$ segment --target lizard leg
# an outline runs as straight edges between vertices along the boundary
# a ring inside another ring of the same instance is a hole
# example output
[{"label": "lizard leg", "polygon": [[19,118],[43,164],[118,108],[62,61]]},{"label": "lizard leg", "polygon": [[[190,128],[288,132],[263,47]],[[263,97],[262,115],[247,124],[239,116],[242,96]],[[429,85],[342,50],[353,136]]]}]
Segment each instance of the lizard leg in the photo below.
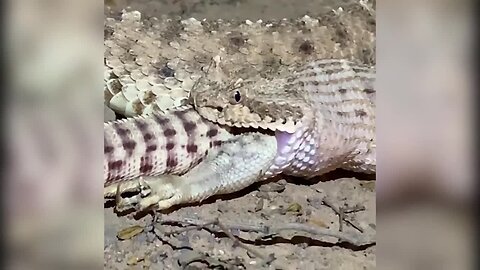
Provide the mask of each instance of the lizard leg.
[{"label": "lizard leg", "polygon": [[158,210],[167,209],[174,205],[187,203],[200,202],[213,195],[229,193],[237,191],[242,189],[262,178],[263,174],[268,170],[274,161],[277,153],[277,143],[274,136],[259,134],[245,134],[239,135],[226,142],[216,150],[208,154],[205,160],[188,172],[182,176],[166,175],[154,177],[142,177],[151,192],[145,197],[138,200],[137,210],[142,211],[148,208],[152,207]]}]

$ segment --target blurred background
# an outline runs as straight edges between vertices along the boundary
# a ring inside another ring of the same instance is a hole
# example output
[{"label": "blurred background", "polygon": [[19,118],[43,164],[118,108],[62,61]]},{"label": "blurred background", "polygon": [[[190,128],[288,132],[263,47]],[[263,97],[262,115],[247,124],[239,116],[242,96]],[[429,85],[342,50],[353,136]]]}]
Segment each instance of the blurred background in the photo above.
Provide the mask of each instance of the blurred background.
[{"label": "blurred background", "polygon": [[473,269],[473,258],[478,254],[472,241],[473,223],[472,203],[475,195],[474,154],[475,147],[473,141],[474,123],[473,58],[474,24],[471,3],[467,1],[386,1],[378,2],[377,11],[377,83],[378,87],[377,104],[378,165],[377,178],[377,226],[378,230],[377,265],[380,269]]},{"label": "blurred background", "polygon": [[[104,5],[98,1],[49,0],[45,1],[18,0],[10,1],[7,13],[7,60],[11,65],[9,77],[12,85],[7,104],[7,146],[9,155],[5,196],[7,220],[8,266],[13,269],[34,269],[103,268],[103,220],[102,175],[103,71],[103,15],[111,10],[120,10],[128,5],[149,15],[170,14],[211,18],[228,18],[247,19],[293,17],[339,8],[347,1],[333,0],[300,1],[274,0],[205,1],[105,0]],[[474,74],[472,67],[474,31],[472,2],[466,1],[440,0],[400,1],[384,0],[376,3],[377,27],[377,99],[378,169],[376,186],[378,206],[377,267],[381,269],[471,269],[476,251],[472,242],[474,230],[472,208],[475,187],[473,130]]]}]

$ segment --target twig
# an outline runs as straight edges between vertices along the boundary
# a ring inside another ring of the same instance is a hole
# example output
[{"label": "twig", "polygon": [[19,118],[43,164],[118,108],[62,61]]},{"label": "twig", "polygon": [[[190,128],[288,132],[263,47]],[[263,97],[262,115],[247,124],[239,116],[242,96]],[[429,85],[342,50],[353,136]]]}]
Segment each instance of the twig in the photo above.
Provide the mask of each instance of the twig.
[{"label": "twig", "polygon": [[278,235],[281,231],[285,231],[289,230],[306,232],[318,236],[327,236],[336,238],[342,242],[347,242],[357,246],[375,243],[375,241],[361,234],[342,232],[337,232],[330,230],[311,226],[307,224],[293,223],[289,223],[276,226],[258,225],[226,223],[222,222],[220,227],[220,222],[214,223],[217,221],[206,222],[189,218],[184,218],[182,219],[164,219],[160,222],[163,224],[168,223],[175,223],[193,226],[201,226],[204,224],[212,224],[219,226],[222,231],[224,231],[228,235],[227,230],[237,230],[251,232],[255,232],[268,235]]},{"label": "twig", "polygon": [[338,215],[339,219],[339,231],[342,232],[343,232],[343,221],[345,218],[345,214],[344,209],[345,208],[341,207],[340,206]]},{"label": "twig", "polygon": [[196,230],[204,228],[206,228],[211,225],[216,225],[216,221],[215,220],[213,221],[207,222],[203,224],[194,224],[186,222],[185,224],[190,226],[192,227],[185,227],[181,229],[169,232],[165,232],[165,235],[169,236],[175,234],[180,234],[184,232],[192,230]]},{"label": "twig", "polygon": [[[343,229],[342,222],[343,224],[342,220],[346,222],[356,229],[362,233],[365,231],[359,225],[348,219],[345,215],[345,210],[341,208],[338,208],[325,197],[325,198],[322,199],[323,203],[330,208],[339,216],[339,220],[340,226],[339,231],[342,231]],[[356,207],[356,209],[360,209],[358,211],[364,210],[364,208]],[[354,211],[349,211],[352,212]]]},{"label": "twig", "polygon": [[206,222],[202,222],[202,221],[186,218],[182,220],[173,220],[169,219],[169,220],[162,219],[161,224],[170,223],[177,223],[185,225],[192,226],[193,227],[186,227],[179,230],[174,231],[164,234],[169,235],[176,234],[195,229],[203,228],[208,229],[209,226],[218,226],[222,232],[224,232],[234,243],[236,245],[244,249],[260,259],[265,263],[268,264],[272,262],[274,258],[270,256],[267,257],[256,250],[246,245],[237,239],[238,238],[231,233],[232,228],[226,226],[220,222],[218,218],[214,220]]},{"label": "twig", "polygon": [[357,212],[364,211],[366,208],[365,207],[360,205],[356,205],[356,206],[345,208],[343,210],[345,214]]},{"label": "twig", "polygon": [[275,258],[268,258],[259,252],[251,248],[240,241],[231,233],[230,228],[228,228],[221,223],[217,217],[216,221],[216,225],[219,226],[222,231],[226,233],[229,238],[233,240],[235,244],[246,250],[257,257],[262,259],[265,263],[269,264]]}]

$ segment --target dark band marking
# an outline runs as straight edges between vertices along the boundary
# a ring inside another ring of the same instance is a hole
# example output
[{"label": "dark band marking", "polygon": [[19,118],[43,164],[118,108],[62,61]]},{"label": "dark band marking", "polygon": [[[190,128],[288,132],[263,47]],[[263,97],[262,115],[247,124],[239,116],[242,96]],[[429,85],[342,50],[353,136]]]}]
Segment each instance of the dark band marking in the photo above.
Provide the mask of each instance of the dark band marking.
[{"label": "dark band marking", "polygon": [[[110,128],[104,129],[104,160],[108,160],[108,161],[112,160],[112,156],[114,152],[115,148],[112,145],[110,141],[110,136],[113,131],[111,131]],[[108,162],[107,167],[107,179],[106,179],[104,184],[106,185],[111,182],[113,172],[111,167],[115,168],[116,164],[111,164],[111,162]]]},{"label": "dark band marking", "polygon": [[166,158],[165,169],[164,174],[168,174],[175,170],[178,163],[177,158],[177,154],[175,151],[176,139],[177,132],[174,128],[172,122],[174,120],[158,115],[154,118],[159,125],[161,130],[163,130],[163,134],[165,137],[166,142],[165,146],[160,147],[166,149]]},{"label": "dark band marking", "polygon": [[169,151],[173,149],[175,145],[173,142],[168,142],[166,145],[166,150]]},{"label": "dark band marking", "polygon": [[211,138],[217,135],[218,134],[218,130],[214,128],[211,128],[211,129],[207,131],[206,135]]},{"label": "dark band marking", "polygon": [[144,156],[140,157],[140,166],[139,171],[140,175],[149,175],[153,171],[152,156],[153,151],[157,150],[157,146],[154,140],[151,140],[155,137],[150,132],[148,123],[142,119],[138,119],[134,121],[135,125],[142,134],[143,135],[143,139],[145,143],[145,152]]},{"label": "dark band marking", "polygon": [[115,129],[118,135],[122,137],[125,136],[127,136],[129,134],[129,130],[124,128],[118,123],[116,124],[115,125]]},{"label": "dark band marking", "polygon": [[111,170],[117,170],[117,171],[121,169],[123,164],[123,161],[121,160],[116,160],[118,161],[109,162],[108,165],[108,169]]},{"label": "dark band marking", "polygon": [[146,122],[139,119],[136,119],[134,122],[135,124],[142,132],[147,130],[148,126],[148,124]]},{"label": "dark band marking", "polygon": [[150,159],[147,157],[141,157],[140,164],[140,173],[146,175],[150,173],[153,169],[153,165],[151,163]]},{"label": "dark band marking", "polygon": [[148,163],[141,165],[140,169],[140,173],[147,175],[148,174],[153,170],[153,165],[152,165]]},{"label": "dark band marking", "polygon": [[104,131],[104,155],[113,153],[114,149],[114,148],[109,142],[107,139],[107,132]]},{"label": "dark band marking", "polygon": [[197,145],[191,144],[190,144],[186,146],[186,149],[188,153],[196,153],[198,149]]},{"label": "dark band marking", "polygon": [[136,146],[136,142],[131,139],[130,136],[131,132],[120,123],[116,123],[112,126],[116,132],[120,137],[122,144],[123,147],[127,153],[127,156],[130,157],[133,155],[133,150],[134,150]]},{"label": "dark band marking", "polygon": [[136,142],[131,140],[123,143],[123,148],[128,152],[129,152],[129,157],[130,156],[133,154],[131,153],[130,152],[134,152],[132,151],[134,150],[136,146]]},{"label": "dark band marking", "polygon": [[[140,131],[143,136],[144,141],[145,145],[145,151],[144,156],[141,157],[140,166],[139,171],[141,175],[147,175],[151,173],[154,167],[151,161],[153,153],[157,149],[157,145],[154,139],[154,135],[149,131],[149,124],[145,120],[141,119],[134,120],[134,122],[137,127]],[[160,122],[165,122],[164,120],[159,118]]]},{"label": "dark band marking", "polygon": [[195,123],[190,121],[188,122],[184,122],[183,125],[186,132],[188,134],[194,131],[196,128],[197,127]]},{"label": "dark band marking", "polygon": [[183,126],[186,133],[189,137],[189,138],[194,136],[193,135],[192,133],[196,130],[197,126],[196,123],[185,117],[187,113],[187,111],[175,111],[174,113],[181,121]]},{"label": "dark band marking", "polygon": [[147,153],[155,151],[157,149],[157,145],[154,144],[152,145],[147,146],[146,151]]},{"label": "dark band marking", "polygon": [[182,122],[186,134],[187,134],[188,138],[186,148],[187,153],[193,155],[197,154],[198,147],[196,144],[195,139],[198,131],[197,130],[197,124],[190,119],[188,117],[187,111],[177,111],[179,112],[175,112],[175,113]]},{"label": "dark band marking", "polygon": [[150,133],[146,133],[144,136],[145,143],[146,142],[150,140],[153,139],[154,136]]},{"label": "dark band marking", "polygon": [[163,117],[157,114],[154,114],[154,118],[157,123],[161,126],[164,126],[167,125],[170,121],[171,120],[165,117]]},{"label": "dark band marking", "polygon": [[167,167],[167,171],[170,171],[178,165],[178,163],[177,159],[169,156],[167,159],[166,163]]},{"label": "dark band marking", "polygon": [[114,148],[111,146],[109,146],[105,145],[104,148],[104,154],[108,154],[112,153]]},{"label": "dark band marking", "polygon": [[167,137],[172,137],[176,135],[176,131],[174,129],[170,128],[168,130],[167,128],[164,132],[164,135]]}]

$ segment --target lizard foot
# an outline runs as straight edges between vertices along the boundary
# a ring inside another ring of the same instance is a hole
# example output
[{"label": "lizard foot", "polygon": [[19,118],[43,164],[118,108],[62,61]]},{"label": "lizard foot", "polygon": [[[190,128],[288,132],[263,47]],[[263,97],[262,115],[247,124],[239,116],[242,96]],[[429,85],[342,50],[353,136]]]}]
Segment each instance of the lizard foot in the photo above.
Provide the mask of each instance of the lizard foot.
[{"label": "lizard foot", "polygon": [[202,162],[182,176],[172,175],[148,176],[139,178],[141,191],[138,195],[127,199],[120,198],[117,194],[117,203],[126,206],[133,206],[139,213],[148,209],[163,210],[179,204],[200,202],[214,195],[234,192],[244,188],[261,178],[274,161],[277,151],[277,143],[275,137],[261,134],[246,134],[237,136],[233,139],[226,142],[218,149],[209,153],[207,157]]},{"label": "lizard foot", "polygon": [[[180,176],[172,175],[162,175],[160,176],[144,176],[128,182],[118,184],[110,189],[116,188],[116,192],[109,190],[108,194],[111,198],[113,193],[115,197],[116,205],[115,207],[117,211],[123,211],[132,208],[140,212],[144,211],[150,208],[154,208],[157,210],[161,210],[169,208],[174,205],[186,202],[185,197],[188,197],[189,193],[184,187],[187,187],[182,184],[186,179]],[[137,194],[124,198],[121,195],[127,192],[137,192]]]},{"label": "lizard foot", "polygon": [[136,211],[143,211],[149,208],[153,208],[157,210],[161,210],[169,208],[174,205],[186,202],[185,198],[189,196],[188,188],[185,190],[186,185],[182,183],[187,179],[174,175],[161,175],[163,176],[151,177],[143,177],[143,182],[147,185],[150,192],[141,194],[142,198],[139,198],[136,202]]},{"label": "lizard foot", "polygon": [[[116,190],[114,194],[115,198],[115,209],[120,212],[131,208],[135,208],[135,206],[142,197],[148,196],[151,192],[150,188],[141,177],[130,181],[126,183],[120,183],[116,185]],[[138,194],[128,197],[122,197],[122,193],[123,194],[129,192],[135,192]]]}]

